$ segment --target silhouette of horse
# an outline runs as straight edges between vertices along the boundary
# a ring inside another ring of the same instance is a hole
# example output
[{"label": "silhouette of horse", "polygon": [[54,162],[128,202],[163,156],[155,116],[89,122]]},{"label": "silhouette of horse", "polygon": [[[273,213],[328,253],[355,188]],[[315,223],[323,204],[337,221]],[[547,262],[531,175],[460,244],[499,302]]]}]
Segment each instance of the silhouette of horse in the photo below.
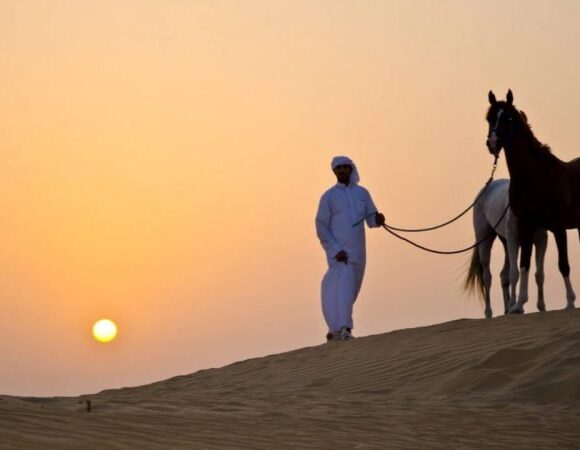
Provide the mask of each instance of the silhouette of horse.
[{"label": "silhouette of horse", "polygon": [[[507,314],[510,308],[514,306],[516,285],[519,277],[519,272],[517,268],[517,257],[519,249],[519,241],[517,231],[517,219],[508,207],[509,179],[499,179],[494,181],[478,195],[478,199],[473,210],[473,223],[476,243],[483,240],[473,251],[470,264],[464,285],[464,290],[470,293],[477,291],[485,302],[485,316],[490,319],[493,315],[490,303],[490,290],[492,278],[490,269],[491,251],[497,236],[502,242],[505,254],[504,265],[500,275],[504,304],[504,313]],[[533,243],[535,247],[536,263],[536,280],[538,292],[538,299],[537,306],[540,311],[545,311],[543,288],[544,278],[544,259],[547,246],[547,234],[545,230],[538,230],[534,237]],[[500,222],[505,210],[505,216]]]},{"label": "silhouette of horse", "polygon": [[506,101],[498,101],[491,90],[488,96],[490,105],[486,117],[489,127],[486,144],[491,154],[497,155],[503,147],[510,175],[509,198],[510,206],[517,219],[517,229],[521,246],[520,268],[521,272],[520,290],[517,302],[510,310],[511,313],[523,313],[523,306],[528,299],[528,281],[533,238],[536,230],[545,228],[554,234],[558,251],[558,266],[564,280],[566,291],[566,309],[574,308],[575,296],[569,277],[570,269],[567,252],[567,242],[566,229],[580,228],[580,158],[565,163],[552,154],[550,148],[538,141],[526,120],[514,106],[512,90],[508,90]]}]

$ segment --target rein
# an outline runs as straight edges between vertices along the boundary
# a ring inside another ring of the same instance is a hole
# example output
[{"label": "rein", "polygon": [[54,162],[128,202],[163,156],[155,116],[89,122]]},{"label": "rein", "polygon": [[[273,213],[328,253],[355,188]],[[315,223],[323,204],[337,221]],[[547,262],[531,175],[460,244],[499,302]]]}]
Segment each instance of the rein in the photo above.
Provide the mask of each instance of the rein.
[{"label": "rein", "polygon": [[476,197],[471,205],[468,206],[465,210],[455,217],[441,224],[429,227],[412,229],[408,228],[403,228],[395,227],[390,225],[386,225],[390,230],[402,232],[423,232],[430,231],[441,228],[450,224],[456,221],[463,216],[472,209],[483,194],[487,189],[493,180],[497,165],[499,154],[497,154],[494,161],[489,179],[488,179],[483,188]]},{"label": "rein", "polygon": [[[383,227],[385,230],[394,236],[422,250],[436,254],[449,255],[462,253],[471,250],[493,236],[496,228],[497,228],[504,218],[510,205],[508,204],[497,222],[493,227],[493,231],[487,236],[468,247],[462,249],[450,251],[444,251],[428,248],[414,242],[400,235],[395,232],[423,232],[430,231],[444,227],[456,221],[472,209],[487,189],[493,180],[496,169],[499,156],[499,152],[495,157],[490,176],[483,188],[476,197],[471,205],[468,206],[465,210],[455,217],[441,224],[429,227],[412,229],[408,228],[401,228],[392,226],[385,223]],[[374,213],[351,225],[354,227],[360,224],[367,218],[375,214]]]},{"label": "rein", "polygon": [[459,254],[471,250],[487,240],[493,236],[496,229],[504,218],[510,206],[509,202],[505,209],[500,218],[497,222],[493,227],[494,231],[490,233],[485,237],[478,241],[474,244],[468,247],[462,249],[450,251],[445,251],[437,250],[425,247],[410,240],[392,231],[391,227],[386,224],[382,226],[386,231],[398,238],[422,250],[432,253],[444,255],[448,255]]}]

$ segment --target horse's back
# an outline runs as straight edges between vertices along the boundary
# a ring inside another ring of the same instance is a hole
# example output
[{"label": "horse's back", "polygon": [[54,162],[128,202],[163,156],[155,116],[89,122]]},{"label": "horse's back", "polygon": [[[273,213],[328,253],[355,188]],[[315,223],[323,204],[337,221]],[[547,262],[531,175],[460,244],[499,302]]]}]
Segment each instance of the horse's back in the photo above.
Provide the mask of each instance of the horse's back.
[{"label": "horse's back", "polygon": [[569,161],[569,162],[565,163],[565,166],[568,173],[570,179],[577,183],[579,186],[580,184],[580,157]]},{"label": "horse's back", "polygon": [[498,179],[491,183],[480,192],[480,196],[474,207],[474,227],[482,231],[495,227],[496,232],[502,237],[506,237],[506,222],[505,217],[501,219],[509,202],[509,179]]}]

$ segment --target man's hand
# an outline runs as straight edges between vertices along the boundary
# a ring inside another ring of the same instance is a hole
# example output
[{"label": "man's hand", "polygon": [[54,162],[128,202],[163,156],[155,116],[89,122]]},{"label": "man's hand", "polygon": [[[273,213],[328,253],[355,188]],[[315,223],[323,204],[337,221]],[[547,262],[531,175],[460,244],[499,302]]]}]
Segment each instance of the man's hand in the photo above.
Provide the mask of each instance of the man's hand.
[{"label": "man's hand", "polygon": [[378,226],[382,226],[385,225],[385,219],[384,215],[378,212],[375,215],[375,219],[376,223]]},{"label": "man's hand", "polygon": [[348,264],[348,255],[346,251],[342,250],[338,252],[334,257],[338,262],[343,262],[346,264]]}]

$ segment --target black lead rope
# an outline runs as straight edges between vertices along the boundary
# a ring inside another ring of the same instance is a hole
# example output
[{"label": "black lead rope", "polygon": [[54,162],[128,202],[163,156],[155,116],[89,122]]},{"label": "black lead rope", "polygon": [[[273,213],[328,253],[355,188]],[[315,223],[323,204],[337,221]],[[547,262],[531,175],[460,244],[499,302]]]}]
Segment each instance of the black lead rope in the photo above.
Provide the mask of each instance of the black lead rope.
[{"label": "black lead rope", "polygon": [[[469,206],[462,212],[458,215],[452,219],[445,222],[441,224],[429,227],[412,229],[395,227],[387,224],[388,229],[393,235],[392,231],[407,232],[423,232],[430,231],[441,228],[450,224],[456,221],[463,216],[470,210],[471,210],[483,194],[487,189],[493,180],[495,172],[497,168],[498,154],[495,158],[490,176],[483,188],[476,197],[472,204]],[[401,239],[406,240],[405,237]]]},{"label": "black lead rope", "polygon": [[505,209],[500,218],[493,228],[494,231],[474,244],[468,247],[459,250],[449,251],[442,251],[428,248],[414,242],[392,231],[391,227],[385,224],[383,227],[386,231],[398,238],[422,250],[436,254],[447,255],[459,254],[470,250],[478,246],[493,236],[497,227],[501,222],[504,218],[508,210],[510,205],[508,204]]}]

